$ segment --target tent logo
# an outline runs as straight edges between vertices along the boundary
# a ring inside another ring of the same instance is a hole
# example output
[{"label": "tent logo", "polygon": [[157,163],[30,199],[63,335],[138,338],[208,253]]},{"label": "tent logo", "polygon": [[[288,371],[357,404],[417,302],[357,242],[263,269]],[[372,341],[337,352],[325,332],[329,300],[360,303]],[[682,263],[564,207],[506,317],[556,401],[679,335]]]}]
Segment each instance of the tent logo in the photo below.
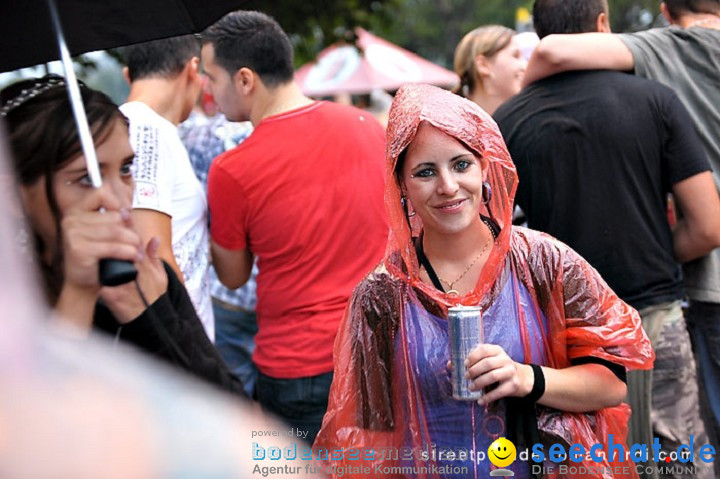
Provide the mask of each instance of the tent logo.
[{"label": "tent logo", "polygon": [[360,65],[361,61],[360,54],[354,46],[343,46],[335,48],[320,58],[316,66],[309,71],[306,83],[308,89],[318,89],[329,88],[342,83],[347,80],[356,72]]}]

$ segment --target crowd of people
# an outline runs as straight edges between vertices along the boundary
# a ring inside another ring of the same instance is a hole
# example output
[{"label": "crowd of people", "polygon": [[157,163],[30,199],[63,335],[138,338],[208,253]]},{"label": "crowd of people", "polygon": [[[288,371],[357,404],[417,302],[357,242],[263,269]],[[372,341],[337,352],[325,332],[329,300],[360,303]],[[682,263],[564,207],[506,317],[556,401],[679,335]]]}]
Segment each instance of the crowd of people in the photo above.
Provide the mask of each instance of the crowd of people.
[{"label": "crowd of people", "polygon": [[[62,76],[24,80],[0,91],[0,115],[5,123],[27,227],[18,234],[20,245],[39,275],[54,320],[80,338],[97,329],[244,401],[256,401],[264,410],[300,432],[322,460],[324,451],[360,449],[419,451],[428,447],[485,452],[498,437],[508,437],[520,451],[536,444],[624,445],[661,443],[664,453],[686,444],[718,444],[720,409],[720,42],[720,3],[716,0],[666,0],[661,11],[672,26],[631,34],[611,34],[607,0],[534,0],[533,20],[540,42],[528,63],[511,29],[494,24],[475,28],[458,41],[453,64],[460,81],[453,92],[422,84],[407,84],[395,92],[386,126],[365,110],[305,96],[293,79],[292,43],[275,20],[260,12],[236,11],[215,22],[201,37],[183,36],[134,45],[124,50],[130,94],[122,107],[84,84],[80,87],[104,185],[92,188]],[[466,377],[483,398],[471,402],[452,398],[448,307],[479,306],[484,340],[465,359]],[[373,467],[403,466],[403,477],[459,477],[456,469],[427,471],[428,458],[375,456],[362,462]],[[134,263],[137,280],[120,286],[102,285],[97,268],[107,257]],[[489,461],[430,459],[431,463],[465,468],[461,477],[490,477]],[[657,466],[640,470],[642,478],[688,477]],[[536,477],[527,460],[507,465],[517,477]],[[714,478],[713,465],[696,460],[692,477]],[[599,465],[616,467],[622,459],[608,455]],[[512,224],[521,209],[527,227]],[[612,477],[637,477],[635,469]],[[587,456],[582,465],[599,469]]]}]

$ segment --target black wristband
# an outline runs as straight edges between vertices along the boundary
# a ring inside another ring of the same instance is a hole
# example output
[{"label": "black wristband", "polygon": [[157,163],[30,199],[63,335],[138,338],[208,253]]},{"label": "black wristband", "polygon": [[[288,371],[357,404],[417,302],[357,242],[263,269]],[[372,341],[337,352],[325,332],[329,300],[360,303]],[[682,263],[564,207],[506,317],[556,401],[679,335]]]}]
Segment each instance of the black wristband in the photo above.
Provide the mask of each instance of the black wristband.
[{"label": "black wristband", "polygon": [[530,403],[536,403],[543,395],[546,387],[544,374],[541,367],[535,364],[529,364],[533,371],[534,381],[532,389],[528,395],[522,398],[527,402]]}]

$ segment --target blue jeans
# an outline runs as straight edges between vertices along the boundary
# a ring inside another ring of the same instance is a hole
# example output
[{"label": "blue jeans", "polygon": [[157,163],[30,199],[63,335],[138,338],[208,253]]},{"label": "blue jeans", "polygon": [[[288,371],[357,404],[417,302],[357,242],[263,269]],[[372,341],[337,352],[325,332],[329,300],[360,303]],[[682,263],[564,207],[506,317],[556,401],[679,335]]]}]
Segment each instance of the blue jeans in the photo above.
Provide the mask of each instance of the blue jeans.
[{"label": "blue jeans", "polygon": [[255,346],[254,337],[257,331],[256,313],[251,311],[241,311],[229,309],[214,300],[213,307],[215,322],[215,345],[221,356],[233,373],[240,379],[248,396],[252,398],[257,376],[257,370],[251,358]]},{"label": "blue jeans", "polygon": [[707,408],[706,415],[710,421],[707,425],[708,431],[715,442],[714,446],[718,449],[720,437],[720,304],[691,301],[687,316],[688,327],[698,362],[699,374],[703,379],[701,384],[707,400]]},{"label": "blue jeans", "polygon": [[327,409],[329,392],[333,377],[333,373],[331,372],[315,376],[293,379],[278,379],[267,376],[259,372],[256,389],[257,399],[264,409],[274,414],[289,425],[301,431],[307,431],[306,441],[312,445],[320,429],[323,417]]}]

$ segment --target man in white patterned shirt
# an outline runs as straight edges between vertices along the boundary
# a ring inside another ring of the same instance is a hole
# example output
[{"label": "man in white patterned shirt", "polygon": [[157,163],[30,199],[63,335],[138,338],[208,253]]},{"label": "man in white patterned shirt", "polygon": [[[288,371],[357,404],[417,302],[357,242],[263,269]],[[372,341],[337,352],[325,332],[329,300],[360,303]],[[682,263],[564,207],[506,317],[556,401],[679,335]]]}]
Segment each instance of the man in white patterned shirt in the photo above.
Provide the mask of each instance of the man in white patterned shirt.
[{"label": "man in white patterned shirt", "polygon": [[210,340],[214,340],[214,321],[210,297],[208,232],[207,223],[207,201],[203,188],[194,174],[186,151],[178,135],[177,125],[188,117],[202,86],[198,66],[199,45],[193,36],[182,36],[130,46],[125,51],[127,66],[124,73],[131,86],[128,102],[119,108],[130,120],[130,140],[136,155],[135,192],[133,203],[133,221],[137,230],[146,241],[153,237],[160,238],[159,256],[173,268],[184,283]]}]

